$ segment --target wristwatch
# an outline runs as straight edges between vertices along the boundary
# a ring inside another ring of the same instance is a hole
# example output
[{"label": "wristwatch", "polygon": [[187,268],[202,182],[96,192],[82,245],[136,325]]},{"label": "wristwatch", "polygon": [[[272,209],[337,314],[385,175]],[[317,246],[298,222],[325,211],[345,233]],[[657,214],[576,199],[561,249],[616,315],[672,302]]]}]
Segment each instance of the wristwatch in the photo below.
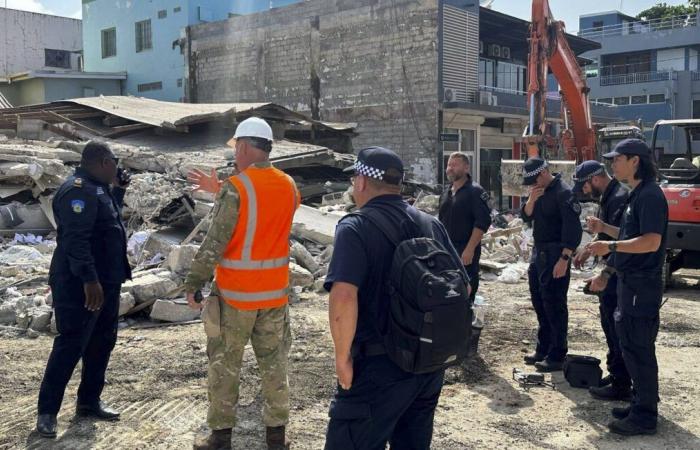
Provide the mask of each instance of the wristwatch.
[{"label": "wristwatch", "polygon": [[569,254],[562,253],[559,258],[565,261],[569,261],[571,257]]},{"label": "wristwatch", "polygon": [[613,253],[617,251],[617,241],[613,241],[608,244],[608,250]]}]

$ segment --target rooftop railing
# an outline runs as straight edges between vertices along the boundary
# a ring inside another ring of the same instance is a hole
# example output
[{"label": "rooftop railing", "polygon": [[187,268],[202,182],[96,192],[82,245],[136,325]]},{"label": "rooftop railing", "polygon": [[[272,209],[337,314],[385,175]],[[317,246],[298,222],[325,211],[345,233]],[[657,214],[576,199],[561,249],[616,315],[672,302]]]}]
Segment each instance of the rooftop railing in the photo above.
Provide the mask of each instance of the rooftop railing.
[{"label": "rooftop railing", "polygon": [[661,81],[667,81],[676,79],[676,73],[673,71],[656,71],[652,72],[638,72],[626,74],[600,76],[600,85],[604,86],[632,84]]},{"label": "rooftop railing", "polygon": [[609,37],[640,34],[698,26],[698,17],[696,13],[691,15],[685,15],[642,21],[627,22],[622,24],[618,24],[584,29],[577,33],[581,37],[595,40]]}]

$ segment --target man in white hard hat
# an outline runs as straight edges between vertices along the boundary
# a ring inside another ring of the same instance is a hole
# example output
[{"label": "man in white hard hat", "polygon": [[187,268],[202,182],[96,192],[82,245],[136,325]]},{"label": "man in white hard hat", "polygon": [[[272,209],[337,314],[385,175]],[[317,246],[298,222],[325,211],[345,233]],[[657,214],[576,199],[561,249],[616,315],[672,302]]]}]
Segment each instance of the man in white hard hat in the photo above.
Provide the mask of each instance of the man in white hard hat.
[{"label": "man in white hard hat", "polygon": [[269,449],[285,449],[289,445],[285,437],[285,429],[289,416],[289,403],[287,363],[291,339],[288,309],[289,265],[289,236],[294,214],[300,203],[300,196],[292,178],[272,166],[269,160],[273,139],[271,127],[262,119],[252,117],[240,123],[229,145],[235,148],[238,173],[220,184],[210,183],[219,188],[214,210],[214,215],[207,235],[197,253],[185,282],[188,302],[193,309],[202,307],[196,294],[215,273],[211,296],[206,299],[202,316],[208,338],[207,353],[209,358],[208,379],[208,396],[209,400],[208,423],[211,432],[195,442],[194,449],[230,449],[232,429],[235,425],[240,373],[245,345],[250,341],[258,362],[264,399],[263,420],[266,426],[266,440]]}]

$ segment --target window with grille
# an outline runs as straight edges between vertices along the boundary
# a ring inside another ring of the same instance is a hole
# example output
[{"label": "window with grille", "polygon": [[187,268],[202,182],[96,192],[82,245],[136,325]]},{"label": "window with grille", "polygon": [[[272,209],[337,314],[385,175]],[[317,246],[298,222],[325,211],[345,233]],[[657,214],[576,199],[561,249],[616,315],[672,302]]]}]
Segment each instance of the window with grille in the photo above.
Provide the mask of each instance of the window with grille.
[{"label": "window with grille", "polygon": [[182,87],[183,83],[183,82],[182,78],[178,78],[180,79],[177,79],[177,87]]},{"label": "window with grille", "polygon": [[630,103],[630,98],[628,97],[615,97],[614,100],[614,104],[617,105],[629,105]]},{"label": "window with grille", "polygon": [[647,102],[647,96],[645,95],[637,95],[631,97],[631,104],[635,105],[642,104],[646,104]]},{"label": "window with grille", "polygon": [[152,42],[151,21],[150,19],[134,23],[135,24],[136,52],[141,52],[145,50],[152,49]]},{"label": "window with grille", "polygon": [[69,69],[71,68],[70,53],[69,51],[63,50],[45,49],[45,66],[50,67]]},{"label": "window with grille", "polygon": [[177,13],[181,11],[181,7],[177,6],[179,7],[175,7],[173,10],[174,13]]},{"label": "window with grille", "polygon": [[116,48],[116,28],[109,28],[101,31],[101,40],[102,54],[102,58],[114,57],[117,53]]},{"label": "window with grille", "polygon": [[144,92],[157,90],[161,90],[162,88],[162,82],[160,81],[156,82],[140,84],[137,87],[138,92]]},{"label": "window with grille", "polygon": [[665,94],[652,94],[650,95],[649,96],[649,103],[665,103]]},{"label": "window with grille", "polygon": [[167,10],[161,10],[159,11],[158,12],[158,17],[159,19],[163,19],[167,17]]}]

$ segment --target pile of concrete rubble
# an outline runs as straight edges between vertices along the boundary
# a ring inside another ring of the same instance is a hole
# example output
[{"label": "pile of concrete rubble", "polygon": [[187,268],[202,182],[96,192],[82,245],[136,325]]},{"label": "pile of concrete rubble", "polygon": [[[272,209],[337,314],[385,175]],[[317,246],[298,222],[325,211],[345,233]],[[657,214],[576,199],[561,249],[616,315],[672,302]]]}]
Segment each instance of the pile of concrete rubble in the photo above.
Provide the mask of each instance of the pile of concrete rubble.
[{"label": "pile of concrete rubble", "polygon": [[[200,314],[188,307],[181,286],[199,246],[208,229],[210,213],[214,203],[214,195],[193,191],[193,186],[186,181],[186,174],[193,168],[209,171],[216,168],[223,177],[230,170],[222,155],[165,155],[142,148],[114,143],[112,147],[124,167],[134,173],[125,199],[124,216],[129,235],[128,256],[134,270],[134,278],[123,285],[120,301],[121,326],[153,326],[160,323],[181,323],[197,320]],[[52,314],[48,274],[52,254],[56,244],[51,202],[54,191],[79,163],[82,144],[69,141],[30,141],[7,138],[0,134],[0,231],[0,300],[0,329],[21,330],[31,336],[48,331],[57,332]],[[319,207],[302,205],[295,217],[292,235],[290,274],[293,302],[303,290],[321,290],[331,253],[335,226],[346,210],[348,183],[327,183],[313,190],[314,200],[321,196],[322,202],[307,202]],[[301,186],[306,181],[296,176]]]}]

